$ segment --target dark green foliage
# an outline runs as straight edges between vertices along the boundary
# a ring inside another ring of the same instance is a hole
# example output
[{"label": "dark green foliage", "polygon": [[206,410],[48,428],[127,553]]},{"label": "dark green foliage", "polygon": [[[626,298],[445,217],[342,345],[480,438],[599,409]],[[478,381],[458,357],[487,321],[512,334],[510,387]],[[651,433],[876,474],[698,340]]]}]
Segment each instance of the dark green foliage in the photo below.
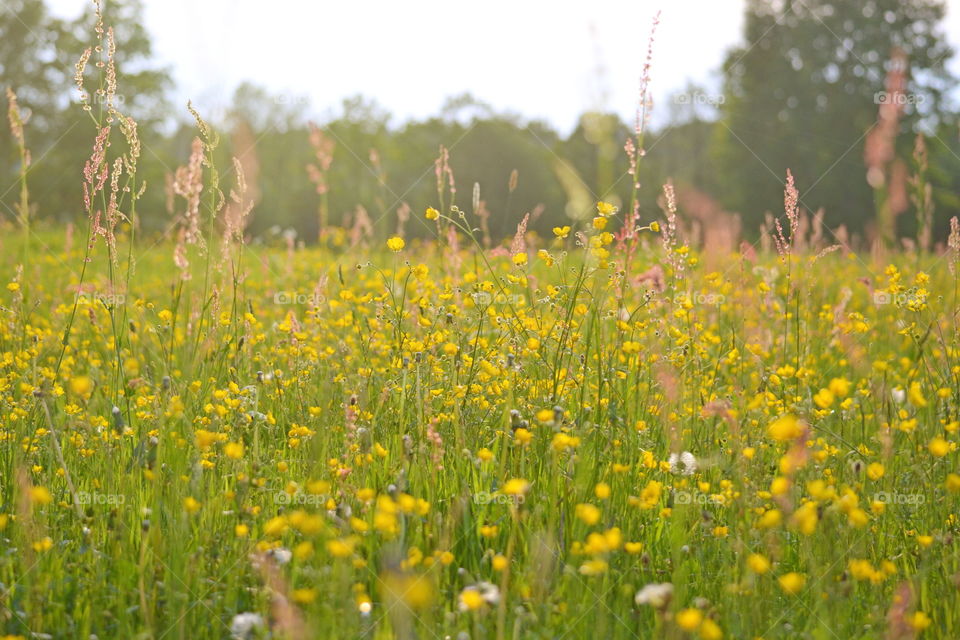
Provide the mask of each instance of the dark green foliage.
[{"label": "dark green foliage", "polygon": [[877,93],[883,91],[887,67],[894,46],[905,50],[909,61],[908,104],[901,123],[898,156],[908,160],[915,130],[922,125],[935,126],[945,118],[943,94],[950,80],[944,65],[952,54],[938,26],[944,15],[944,3],[938,0],[869,0],[865,2],[840,2],[825,0],[748,0],[743,47],[731,51],[724,65],[726,99],[714,152],[722,177],[722,198],[725,205],[744,214],[746,229],[755,229],[766,210],[780,212],[785,172],[789,167],[796,178],[803,205],[812,210],[824,207],[830,228],[842,223],[859,230],[874,216],[873,193],[865,181],[864,137],[878,117]]}]

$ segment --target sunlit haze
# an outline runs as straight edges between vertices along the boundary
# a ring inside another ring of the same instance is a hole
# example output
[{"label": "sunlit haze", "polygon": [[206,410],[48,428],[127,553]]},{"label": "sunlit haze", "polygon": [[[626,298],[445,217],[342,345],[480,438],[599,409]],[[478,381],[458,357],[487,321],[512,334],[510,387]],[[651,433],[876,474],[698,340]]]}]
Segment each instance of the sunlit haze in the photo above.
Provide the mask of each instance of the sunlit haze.
[{"label": "sunlit haze", "polygon": [[[541,1],[515,2],[496,0],[477,6],[432,0],[344,3],[278,0],[266,11],[258,0],[145,0],[145,17],[158,61],[171,67],[179,95],[214,113],[226,107],[235,87],[246,80],[294,99],[305,95],[318,116],[335,111],[343,98],[358,94],[373,98],[399,120],[437,114],[447,97],[467,92],[498,109],[547,120],[562,130],[569,130],[583,111],[601,106],[630,121],[635,111],[638,84],[653,15],[661,10],[661,21],[656,38],[652,90],[657,121],[669,115],[669,97],[692,82],[711,90],[718,88],[718,71],[726,51],[741,41],[743,0],[685,0],[624,2],[599,0],[574,6]],[[960,44],[960,0],[949,0],[945,26],[952,45]],[[74,16],[91,6],[87,0],[52,0],[51,7],[63,16]],[[950,68],[960,69],[955,59]]]},{"label": "sunlit haze", "polygon": [[[248,80],[276,93],[308,97],[312,108],[320,115],[337,108],[343,98],[360,93],[375,100],[401,120],[437,114],[447,97],[468,91],[497,109],[546,120],[566,131],[583,111],[601,106],[629,120],[633,116],[652,17],[662,10],[661,23],[656,37],[652,95],[659,103],[690,81],[714,89],[723,53],[738,41],[742,20],[742,0],[679,0],[629,3],[601,0],[569,8],[553,3],[492,1],[477,7],[440,1],[336,3],[284,0],[272,3],[269,13],[255,0],[146,0],[145,17],[158,61],[171,67],[181,101],[190,98],[207,111],[225,107],[237,85]],[[88,0],[56,0],[51,4],[58,13],[70,17],[90,8]]]}]

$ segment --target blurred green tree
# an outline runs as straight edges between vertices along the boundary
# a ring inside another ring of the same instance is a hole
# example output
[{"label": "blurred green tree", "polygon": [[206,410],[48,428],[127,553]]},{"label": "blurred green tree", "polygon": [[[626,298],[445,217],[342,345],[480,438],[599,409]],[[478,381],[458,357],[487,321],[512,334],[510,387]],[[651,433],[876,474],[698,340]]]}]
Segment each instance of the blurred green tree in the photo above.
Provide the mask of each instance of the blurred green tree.
[{"label": "blurred green tree", "polygon": [[[21,113],[26,121],[26,140],[33,157],[33,167],[42,159],[43,152],[51,146],[55,123],[65,100],[64,89],[68,81],[64,71],[59,65],[56,54],[56,44],[64,28],[62,22],[50,15],[42,0],[11,0],[0,7],[0,70],[4,93],[6,88],[12,89],[18,97]],[[0,207],[4,218],[15,220],[14,203],[18,196],[18,175],[20,168],[20,159],[10,130],[5,121],[0,130]],[[4,98],[4,115],[7,106]]]},{"label": "blurred green tree", "polygon": [[[11,0],[0,14],[0,65],[5,83],[18,94],[22,108],[32,114],[25,131],[33,159],[28,181],[34,186],[31,197],[40,216],[75,221],[82,203],[79,177],[94,136],[91,118],[77,102],[78,94],[74,84],[74,65],[85,48],[96,45],[94,12],[85,12],[75,20],[63,20],[50,14],[41,0]],[[153,66],[150,40],[143,26],[143,0],[115,0],[105,6],[103,12],[104,23],[115,29],[118,84],[117,106],[121,112],[136,118],[145,152],[140,175],[153,187],[162,186],[164,171],[173,160],[165,153],[164,125],[169,122],[169,106],[165,95],[172,84],[167,70]],[[4,151],[0,160],[0,174],[4,181],[0,194],[6,212],[12,192],[5,193],[15,167],[11,162],[9,132],[4,128],[0,142]],[[163,189],[151,189],[141,204],[142,211],[159,209],[163,197]],[[98,71],[92,62],[88,66],[88,81],[94,86],[93,74]]]},{"label": "blurred green tree", "polygon": [[[784,174],[789,167],[796,177],[805,208],[825,208],[828,227],[844,223],[856,230],[864,230],[874,213],[874,194],[865,179],[864,140],[876,121],[892,50],[903,49],[909,60],[905,111],[899,123],[901,131],[912,131],[922,126],[935,126],[942,113],[944,91],[949,87],[950,76],[944,65],[952,53],[940,29],[945,9],[941,0],[867,0],[863,2],[842,2],[834,0],[747,0],[744,38],[746,44],[731,51],[724,64],[724,102],[713,148],[717,166],[722,168],[721,195],[725,207],[742,213],[748,233],[757,228],[765,211],[781,212]],[[898,156],[909,158],[913,135],[900,136]]]}]

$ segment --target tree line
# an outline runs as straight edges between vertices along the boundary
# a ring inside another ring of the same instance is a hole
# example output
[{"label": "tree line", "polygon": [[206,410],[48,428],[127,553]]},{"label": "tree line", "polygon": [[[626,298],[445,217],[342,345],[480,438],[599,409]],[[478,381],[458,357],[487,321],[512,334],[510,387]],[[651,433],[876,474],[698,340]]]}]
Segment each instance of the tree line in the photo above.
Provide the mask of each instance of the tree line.
[{"label": "tree line", "polygon": [[[747,0],[743,44],[727,53],[716,90],[692,86],[655,107],[670,112],[668,124],[647,131],[639,172],[641,221],[660,216],[662,183],[674,183],[682,215],[703,227],[727,226],[754,238],[770,213],[781,212],[786,169],[796,177],[803,209],[821,211],[827,228],[845,227],[853,238],[943,238],[949,218],[960,213],[960,149],[952,77],[945,66],[953,54],[942,32],[945,4],[938,0],[868,0],[858,3],[821,0]],[[273,94],[253,84],[243,84],[225,114],[205,114],[223,136],[218,152],[224,167],[240,158],[256,204],[248,233],[264,237],[293,231],[307,242],[317,237],[323,219],[348,226],[366,225],[380,238],[404,224],[407,235],[429,235],[421,215],[425,207],[438,204],[437,156],[445,148],[451,170],[440,177],[455,189],[455,203],[466,211],[481,209],[491,238],[511,236],[522,216],[530,212],[530,227],[541,232],[589,216],[597,200],[628,203],[633,181],[624,147],[635,127],[604,111],[584,113],[573,131],[565,136],[547,123],[497,111],[471,95],[452,96],[434,118],[398,123],[372,99],[360,96],[344,100],[335,118],[313,124],[310,105],[298,96]],[[28,177],[33,218],[74,223],[83,214],[79,174],[92,143],[93,126],[75,99],[74,65],[95,27],[92,13],[71,21],[53,17],[42,0],[9,0],[0,20],[0,78],[16,95],[31,156]],[[169,228],[178,205],[168,189],[176,167],[185,163],[196,133],[192,120],[172,120],[170,114],[183,111],[170,103],[171,73],[153,62],[149,34],[142,26],[142,0],[113,0],[103,6],[104,21],[116,28],[119,93],[123,110],[137,119],[145,152],[141,172],[149,186],[139,204],[141,226],[153,233]],[[5,218],[15,220],[21,158],[10,130],[0,131],[0,203]]]}]

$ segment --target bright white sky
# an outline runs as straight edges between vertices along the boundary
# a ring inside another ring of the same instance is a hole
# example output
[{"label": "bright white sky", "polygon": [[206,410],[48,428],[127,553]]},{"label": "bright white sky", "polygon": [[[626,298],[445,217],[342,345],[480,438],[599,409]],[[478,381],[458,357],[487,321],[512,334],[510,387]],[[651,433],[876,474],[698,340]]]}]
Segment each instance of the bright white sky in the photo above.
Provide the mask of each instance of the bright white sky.
[{"label": "bright white sky", "polygon": [[[305,95],[318,116],[333,114],[343,98],[360,93],[373,98],[395,116],[394,122],[437,114],[446,97],[468,91],[497,109],[546,120],[566,132],[573,127],[580,112],[604,106],[632,122],[652,15],[663,10],[655,45],[652,92],[658,121],[665,118],[671,106],[669,96],[692,81],[714,91],[719,85],[719,68],[726,51],[741,40],[743,0],[592,0],[582,3],[547,0],[488,0],[480,4],[445,0],[359,0],[335,2],[324,0],[145,0],[146,20],[158,61],[172,68],[181,104],[191,98],[204,114],[222,113],[237,85],[247,79],[289,99]],[[960,51],[960,0],[948,0],[947,34],[952,44]],[[57,14],[73,17],[90,6],[90,0],[47,0]],[[953,70],[960,70],[960,60],[953,60]]]}]

